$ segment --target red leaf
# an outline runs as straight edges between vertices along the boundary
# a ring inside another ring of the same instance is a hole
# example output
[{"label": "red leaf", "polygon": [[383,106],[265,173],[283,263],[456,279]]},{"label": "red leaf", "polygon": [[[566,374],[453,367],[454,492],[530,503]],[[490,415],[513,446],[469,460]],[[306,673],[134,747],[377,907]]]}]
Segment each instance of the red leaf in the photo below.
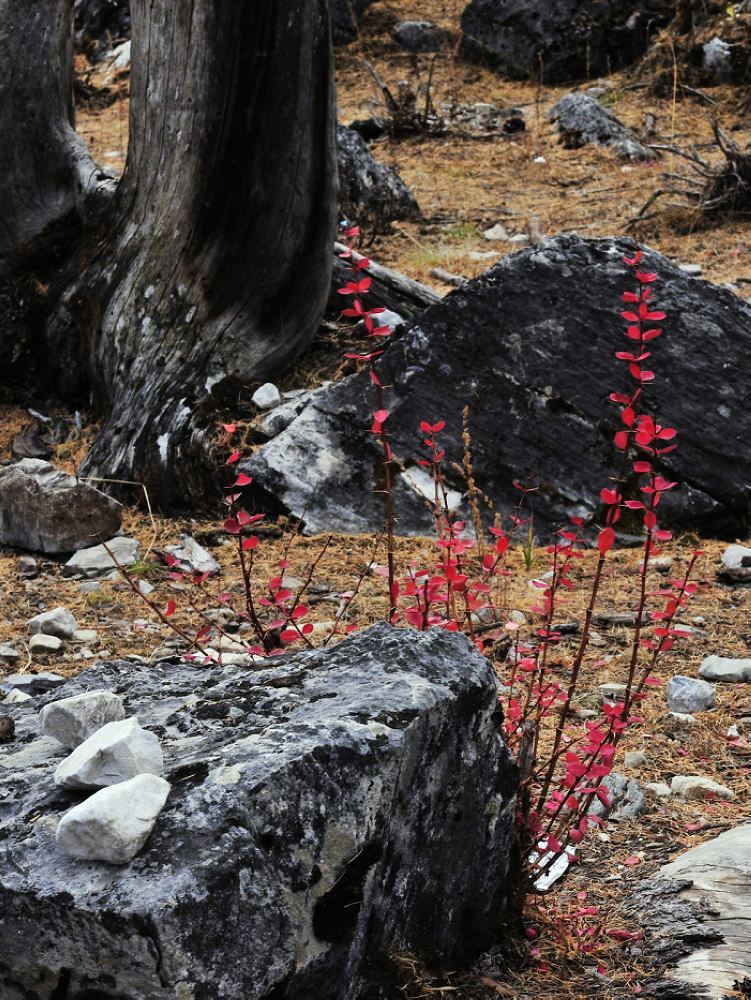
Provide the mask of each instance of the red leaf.
[{"label": "red leaf", "polygon": [[247,476],[245,473],[240,473],[235,481],[232,485],[242,487],[246,486],[252,483],[252,477]]},{"label": "red leaf", "polygon": [[615,532],[613,528],[607,527],[600,531],[598,539],[598,548],[601,556],[605,556],[609,550],[613,547],[615,540]]},{"label": "red leaf", "polygon": [[170,599],[167,604],[163,614],[166,618],[170,616],[176,611],[176,605],[175,601]]}]

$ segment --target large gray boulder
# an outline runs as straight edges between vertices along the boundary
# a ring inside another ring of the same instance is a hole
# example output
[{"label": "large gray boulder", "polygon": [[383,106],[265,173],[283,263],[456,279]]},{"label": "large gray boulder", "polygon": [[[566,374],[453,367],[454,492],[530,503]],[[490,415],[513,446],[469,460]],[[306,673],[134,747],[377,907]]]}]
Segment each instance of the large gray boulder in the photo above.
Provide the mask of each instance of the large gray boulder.
[{"label": "large gray boulder", "polygon": [[463,52],[471,59],[487,62],[512,79],[541,78],[544,83],[557,83],[600,76],[630,63],[645,51],[651,34],[669,22],[674,10],[674,0],[634,0],[625,4],[617,0],[595,0],[589,3],[578,0],[471,0],[461,16]]},{"label": "large gray boulder", "polygon": [[93,545],[116,534],[122,522],[122,508],[119,503],[88,484],[57,469],[48,462],[37,459],[24,459],[16,464],[0,469],[0,544],[51,554],[67,553]]},{"label": "large gray boulder", "polygon": [[[598,519],[601,488],[620,467],[612,436],[619,427],[617,407],[608,401],[609,392],[628,390],[631,380],[614,353],[627,349],[621,295],[632,279],[622,258],[635,250],[633,241],[565,235],[512,254],[429,309],[389,345],[379,367],[390,414],[386,425],[395,460],[409,470],[426,454],[419,429],[420,421],[447,421],[442,437],[448,487],[459,492],[467,487],[455,469],[462,464],[462,410],[469,405],[476,483],[502,513],[514,510],[520,497],[514,479],[539,486],[531,501],[537,529],[560,528],[573,513]],[[751,371],[751,305],[728,290],[689,276],[661,254],[647,249],[643,265],[660,276],[655,292],[667,314],[664,337],[654,342],[655,383],[646,392],[662,423],[678,428],[678,449],[661,459],[660,471],[680,486],[664,498],[660,509],[664,523],[727,538],[747,535],[751,492],[751,407],[747,406]],[[321,390],[289,427],[242,465],[267,503],[304,517],[308,531],[379,531],[384,525],[379,481],[381,454],[370,428],[375,407],[367,370]],[[394,491],[399,533],[433,533],[433,516],[413,478],[397,473]]]},{"label": "large gray boulder", "polygon": [[39,734],[36,707],[7,706],[16,728],[15,742],[0,754],[0,997],[48,998],[64,982],[65,997],[138,1000],[336,998],[365,997],[364,983],[379,983],[393,952],[416,952],[432,965],[457,967],[496,941],[510,890],[508,871],[517,773],[502,739],[495,672],[464,637],[439,631],[406,632],[380,624],[329,649],[283,656],[264,669],[124,662],[98,665],[48,698],[106,689],[123,695],[126,708],[162,739],[170,796],[144,849],[125,868],[68,859],[54,843],[58,821],[81,796],[55,787],[51,776],[60,745]]}]

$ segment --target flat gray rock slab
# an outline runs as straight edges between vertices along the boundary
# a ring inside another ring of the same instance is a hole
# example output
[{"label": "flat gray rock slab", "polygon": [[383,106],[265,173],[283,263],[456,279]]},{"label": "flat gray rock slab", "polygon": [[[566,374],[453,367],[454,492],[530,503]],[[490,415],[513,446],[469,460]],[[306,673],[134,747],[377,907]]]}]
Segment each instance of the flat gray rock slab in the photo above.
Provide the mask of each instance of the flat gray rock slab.
[{"label": "flat gray rock slab", "polygon": [[700,995],[719,999],[732,992],[735,984],[751,976],[751,921],[749,917],[749,901],[751,897],[751,824],[744,824],[684,853],[658,871],[636,896],[633,906],[635,915],[641,914],[648,932],[646,949],[663,972],[667,966],[669,976],[688,986],[680,997]]},{"label": "flat gray rock slab", "polygon": [[140,544],[136,539],[117,537],[107,543],[78,551],[63,565],[63,576],[72,576],[97,577],[117,570],[119,566],[126,568],[131,566],[139,560],[141,555]]},{"label": "flat gray rock slab", "polygon": [[148,1000],[359,997],[361,980],[374,976],[392,952],[414,951],[432,965],[456,968],[496,942],[507,899],[517,771],[503,742],[494,671],[464,637],[434,630],[420,634],[379,625],[329,648],[275,658],[267,669],[118,662],[93,667],[41,702],[98,689],[122,694],[126,710],[160,738],[172,791],[148,841],[132,862],[121,867],[67,858],[54,841],[60,817],[83,798],[53,784],[52,771],[64,752],[55,740],[39,735],[37,706],[8,705],[18,733],[12,746],[0,748],[0,996],[50,996],[66,980],[68,996]]},{"label": "flat gray rock slab", "polygon": [[751,658],[730,658],[714,655],[710,655],[704,659],[699,669],[700,677],[708,681],[713,681],[733,683],[751,682]]}]

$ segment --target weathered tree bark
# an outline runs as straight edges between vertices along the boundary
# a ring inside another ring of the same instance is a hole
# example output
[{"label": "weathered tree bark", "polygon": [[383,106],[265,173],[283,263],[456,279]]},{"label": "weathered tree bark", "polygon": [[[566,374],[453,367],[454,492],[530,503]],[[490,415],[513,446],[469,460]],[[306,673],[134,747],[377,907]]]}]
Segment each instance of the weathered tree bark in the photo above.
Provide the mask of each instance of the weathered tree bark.
[{"label": "weathered tree bark", "polygon": [[84,143],[74,132],[72,76],[72,2],[68,0],[0,0],[0,275],[8,268],[11,258],[21,246],[30,242],[49,226],[76,212],[84,213],[107,202],[115,184],[92,160]]},{"label": "weathered tree bark", "polygon": [[[132,0],[132,65],[129,150],[125,172],[109,212],[84,239],[53,290],[54,307],[44,329],[48,384],[65,399],[89,405],[105,422],[81,472],[86,475],[145,483],[153,502],[170,507],[204,495],[216,479],[208,454],[216,407],[234,401],[243,387],[269,376],[306,345],[319,325],[329,291],[336,216],[336,174],[332,65],[326,0],[262,0],[240,5],[204,0],[175,4],[168,0]],[[71,0],[37,0],[29,6],[57,7],[56,29],[69,37]],[[9,0],[16,7],[30,0]]]}]

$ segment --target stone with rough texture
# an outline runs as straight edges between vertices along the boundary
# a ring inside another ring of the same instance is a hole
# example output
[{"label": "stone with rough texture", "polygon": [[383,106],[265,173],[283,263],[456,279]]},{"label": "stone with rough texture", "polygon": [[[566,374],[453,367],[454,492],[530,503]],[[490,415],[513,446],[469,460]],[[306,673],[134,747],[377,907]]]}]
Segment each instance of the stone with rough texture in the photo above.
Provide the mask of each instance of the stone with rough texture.
[{"label": "stone with rough texture", "polygon": [[672,712],[685,715],[713,708],[716,702],[716,690],[712,684],[700,679],[677,675],[670,679],[667,686],[667,700],[668,706]]},{"label": "stone with rough texture", "polygon": [[340,186],[340,214],[345,218],[358,222],[383,223],[394,220],[413,219],[420,216],[420,210],[415,198],[395,169],[380,163],[373,157],[364,139],[352,129],[339,125],[337,129],[337,152]]},{"label": "stone with rough texture", "polygon": [[19,703],[31,700],[32,696],[18,688],[15,688],[8,693],[3,700],[5,704],[12,704]]},{"label": "stone with rough texture", "polygon": [[733,985],[751,980],[751,923],[749,919],[749,895],[751,891],[751,823],[727,831],[685,852],[650,876],[628,904],[638,922],[648,932],[644,957],[661,973],[676,981],[676,990],[670,993],[665,982],[659,996],[680,998],[707,997],[719,999],[737,994]]},{"label": "stone with rough texture", "polygon": [[395,29],[394,36],[397,43],[401,48],[409,52],[419,53],[440,51],[445,47],[447,40],[447,34],[442,28],[429,21],[418,21],[411,20],[400,22]]},{"label": "stone with rough texture", "polygon": [[54,701],[46,705],[40,712],[40,728],[42,733],[55,739],[64,746],[72,749],[82,743],[106,724],[124,719],[125,715],[122,699],[116,694],[106,691],[90,691],[82,694]]},{"label": "stone with rough texture", "polygon": [[122,505],[92,486],[58,470],[48,462],[36,459],[26,459],[0,470],[0,544],[51,554],[72,552],[113,536],[120,528],[122,517]]},{"label": "stone with rough texture", "polygon": [[162,752],[158,737],[153,733],[141,727],[136,717],[106,723],[80,744],[58,765],[54,775],[55,784],[63,788],[78,789],[96,789],[126,781],[142,773],[161,775],[164,765]]},{"label": "stone with rough texture", "polygon": [[151,833],[170,793],[170,784],[159,776],[149,773],[142,773],[126,781],[100,790],[67,812],[59,822],[55,836],[57,845],[68,857],[88,861],[102,861],[117,865],[129,863],[143,847]]},{"label": "stone with rough texture", "polygon": [[686,799],[696,799],[719,798],[725,800],[731,800],[735,798],[735,793],[730,789],[706,777],[697,775],[689,776],[678,775],[671,780],[671,793]]},{"label": "stone with rough texture", "polygon": [[630,63],[644,52],[651,34],[668,23],[673,13],[672,0],[634,0],[626,5],[616,0],[600,0],[593,4],[575,0],[471,0],[461,16],[462,49],[469,58],[489,63],[511,79],[534,78],[550,84],[600,76]]},{"label": "stone with rough texture", "polygon": [[573,93],[567,95],[557,102],[548,114],[554,123],[562,143],[566,148],[575,149],[591,143],[607,147],[621,157],[636,160],[655,160],[655,154],[637,141],[632,132],[610,111],[593,98],[581,93]]},{"label": "stone with rough texture", "polygon": [[[510,255],[427,310],[392,339],[378,365],[384,383],[390,445],[394,453],[396,530],[404,534],[432,534],[434,520],[422,497],[398,471],[422,458],[420,421],[447,421],[440,444],[447,449],[444,467],[448,487],[462,491],[467,485],[454,469],[462,463],[462,410],[468,405],[476,483],[502,513],[512,512],[519,500],[514,480],[529,481],[539,488],[531,499],[539,532],[561,527],[573,512],[597,521],[601,505],[598,484],[619,467],[612,437],[618,428],[617,408],[607,400],[619,372],[613,354],[628,345],[619,311],[623,289],[632,284],[623,257],[634,252],[633,242],[566,235]],[[747,531],[751,476],[751,408],[740,405],[751,348],[751,306],[726,290],[685,275],[665,257],[647,249],[643,265],[660,276],[655,292],[669,317],[654,360],[659,374],[649,393],[662,421],[680,430],[680,447],[660,461],[660,473],[680,485],[662,499],[662,523],[723,536]],[[241,465],[265,503],[305,519],[305,531],[382,531],[381,454],[371,432],[372,388],[365,370],[322,389],[285,430]],[[700,357],[706,395],[695,392],[695,357]]]},{"label": "stone with rough texture", "polygon": [[699,669],[699,676],[707,681],[738,683],[751,681],[751,659],[729,658],[714,655],[710,655],[704,659]]},{"label": "stone with rough texture", "polygon": [[54,843],[56,824],[76,799],[49,780],[57,744],[38,734],[36,713],[20,705],[7,708],[17,723],[16,741],[0,760],[0,994],[52,996],[65,969],[67,995],[140,1000],[315,998],[373,998],[391,954],[411,951],[437,967],[457,968],[497,941],[510,890],[507,876],[515,813],[516,771],[502,738],[494,671],[465,638],[438,630],[419,633],[379,625],[329,648],[275,657],[266,669],[128,662],[101,664],[69,682],[62,695],[97,689],[121,692],[128,709],[162,737],[170,796],[144,849],[123,869],[67,860]]},{"label": "stone with rough texture", "polygon": [[55,636],[61,639],[72,639],[78,627],[74,614],[64,607],[58,607],[35,616],[27,622],[30,635],[42,634],[49,636]]},{"label": "stone with rough texture", "polygon": [[200,545],[191,535],[180,534],[180,545],[165,546],[165,551],[179,561],[174,568],[183,572],[191,572],[215,574],[220,573],[220,565],[207,550]]},{"label": "stone with rough texture", "polygon": [[98,577],[117,570],[118,565],[127,568],[139,561],[141,550],[139,540],[123,537],[115,537],[106,546],[102,545],[78,551],[63,565],[63,575],[68,576],[82,575],[86,577]]}]

